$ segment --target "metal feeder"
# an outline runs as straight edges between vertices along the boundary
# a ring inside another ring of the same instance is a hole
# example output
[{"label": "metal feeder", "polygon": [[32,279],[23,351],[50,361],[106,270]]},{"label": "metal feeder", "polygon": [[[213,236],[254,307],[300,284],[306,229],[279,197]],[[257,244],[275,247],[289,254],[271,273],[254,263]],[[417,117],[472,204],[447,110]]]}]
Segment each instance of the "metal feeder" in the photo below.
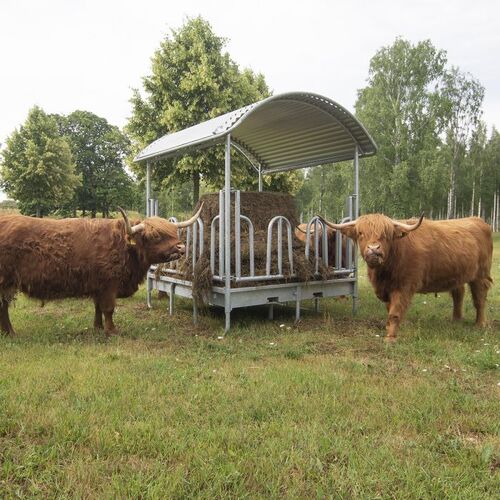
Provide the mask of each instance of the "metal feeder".
[{"label": "metal feeder", "polygon": [[[298,282],[276,283],[282,279],[283,245],[285,241],[291,270],[293,274],[293,257],[291,249],[293,230],[288,219],[278,214],[269,222],[267,240],[266,275],[256,275],[253,264],[253,225],[250,219],[240,214],[240,191],[231,191],[231,147],[240,152],[254,167],[259,177],[259,191],[262,191],[262,175],[349,160],[353,160],[354,192],[347,200],[347,220],[354,219],[359,215],[359,158],[374,155],[377,150],[375,143],[363,126],[350,112],[329,98],[306,92],[295,92],[276,95],[180,131],[165,135],[148,146],[136,156],[135,161],[147,161],[146,199],[147,216],[157,215],[158,205],[151,197],[151,170],[152,162],[225,143],[225,184],[219,195],[219,215],[212,220],[210,228],[205,228],[200,218],[187,235],[187,250],[195,263],[203,251],[204,231],[210,230],[211,262],[214,283],[208,304],[225,308],[225,330],[229,331],[232,308],[268,304],[271,319],[275,303],[296,302],[296,319],[300,319],[300,301],[314,298],[317,310],[319,297],[352,296],[355,311],[357,298],[357,257],[351,241],[347,239],[347,259],[342,258],[342,235],[337,231],[336,240],[337,249],[335,262],[328,262],[327,232],[324,226],[320,237],[318,229],[322,222],[314,217],[308,222],[305,249],[306,257],[313,251],[317,270],[321,259],[326,266],[334,267],[333,279]],[[170,313],[173,313],[175,295],[192,298],[192,282],[184,279],[173,269],[165,276],[156,277],[153,268],[147,274],[147,303],[151,307],[151,290],[156,289],[168,292],[170,297]],[[250,270],[247,276],[241,274],[241,223],[249,225]],[[271,268],[272,253],[277,252],[278,269],[274,274]],[[219,247],[219,266],[216,270],[214,257],[216,241]],[[313,249],[310,243],[310,227],[315,227]],[[231,251],[235,252],[235,269],[231,269]],[[234,214],[231,213],[231,193],[235,198]],[[231,248],[231,233],[235,234],[235,249]],[[197,311],[193,300],[193,315],[196,323]],[[235,287],[235,283],[249,285]],[[273,248],[273,233],[276,244]]]}]

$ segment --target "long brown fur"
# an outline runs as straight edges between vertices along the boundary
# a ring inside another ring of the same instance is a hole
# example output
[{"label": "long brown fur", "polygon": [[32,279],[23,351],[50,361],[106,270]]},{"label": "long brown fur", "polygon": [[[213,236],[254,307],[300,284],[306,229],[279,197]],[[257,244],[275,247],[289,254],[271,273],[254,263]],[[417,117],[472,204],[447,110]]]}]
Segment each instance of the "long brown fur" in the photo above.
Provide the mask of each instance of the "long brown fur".
[{"label": "long brown fur", "polygon": [[69,297],[93,297],[96,307],[95,327],[102,327],[102,312],[106,319],[106,332],[113,331],[112,316],[116,297],[128,297],[137,291],[139,285],[144,279],[150,265],[167,260],[170,254],[177,252],[178,239],[176,227],[167,221],[156,217],[145,219],[143,232],[130,239],[126,233],[124,220],[90,219],[39,219],[17,215],[0,216],[0,329],[7,333],[14,333],[8,315],[8,304],[18,290],[30,296],[44,301]]},{"label": "long brown fur", "polygon": [[[453,319],[461,319],[464,285],[469,283],[476,312],[476,324],[483,327],[485,323],[485,307],[487,292],[493,282],[490,275],[493,248],[491,227],[478,217],[440,221],[424,220],[416,230],[406,233],[398,228],[390,218],[380,214],[372,214],[359,217],[354,226],[341,229],[343,233],[357,241],[362,255],[368,265],[368,276],[378,298],[386,303],[388,311],[387,331],[388,339],[394,338],[414,293],[444,292],[449,291],[452,295],[454,304]],[[378,246],[384,256],[378,264],[370,260],[369,248]],[[413,220],[406,223],[417,222]]]}]

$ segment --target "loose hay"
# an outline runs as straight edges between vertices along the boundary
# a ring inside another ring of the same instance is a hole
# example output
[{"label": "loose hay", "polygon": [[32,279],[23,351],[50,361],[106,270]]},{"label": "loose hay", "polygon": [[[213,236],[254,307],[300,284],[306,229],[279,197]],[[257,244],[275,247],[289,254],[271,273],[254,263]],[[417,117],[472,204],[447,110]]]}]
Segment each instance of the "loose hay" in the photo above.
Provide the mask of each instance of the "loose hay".
[{"label": "loose hay", "polygon": [[[276,283],[293,281],[306,282],[312,279],[328,279],[332,273],[320,263],[319,275],[314,276],[314,258],[305,258],[304,245],[294,237],[294,230],[299,221],[293,197],[285,193],[255,192],[241,192],[240,197],[241,215],[245,215],[252,221],[254,228],[254,263],[256,276],[266,274],[267,235],[268,225],[271,219],[279,214],[285,217],[291,222],[294,273],[292,277],[288,256],[286,230],[283,239],[283,279],[272,281]],[[193,299],[199,308],[208,302],[210,292],[213,285],[221,285],[221,281],[214,281],[210,268],[210,230],[212,221],[219,213],[219,194],[215,193],[202,196],[195,209],[197,211],[202,201],[204,205],[200,216],[204,224],[204,251],[193,268],[191,255],[178,261],[176,265],[182,279],[192,281]],[[241,226],[241,266],[242,276],[250,276],[250,250],[248,234],[248,225],[242,221]],[[277,224],[273,232],[271,272],[275,275],[278,271],[277,252]],[[231,269],[235,272],[235,235],[232,229],[231,234]],[[215,259],[215,273],[219,271],[219,251],[218,238],[216,238]],[[258,282],[232,283],[232,287],[253,286],[269,282]],[[235,198],[234,193],[231,197],[231,212],[232,228],[234,228],[234,208]],[[171,266],[167,264],[158,266],[156,275],[163,273]]]}]

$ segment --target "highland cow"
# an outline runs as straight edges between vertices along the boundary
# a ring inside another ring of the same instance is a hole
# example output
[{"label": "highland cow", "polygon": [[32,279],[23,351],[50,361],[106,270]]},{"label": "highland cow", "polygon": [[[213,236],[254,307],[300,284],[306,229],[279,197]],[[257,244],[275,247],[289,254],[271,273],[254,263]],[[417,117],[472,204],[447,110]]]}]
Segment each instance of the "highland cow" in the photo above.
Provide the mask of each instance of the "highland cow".
[{"label": "highland cow", "polygon": [[18,215],[8,215],[0,217],[0,330],[8,335],[14,332],[9,316],[9,304],[19,290],[30,297],[44,301],[72,297],[89,297],[94,300],[95,308],[94,327],[105,331],[108,335],[116,331],[113,320],[116,298],[129,297],[135,293],[151,265],[177,259],[184,253],[184,245],[178,240],[178,229],[192,225],[201,213],[201,208],[188,222],[172,223],[158,217],[150,217],[131,225],[125,212],[120,210],[124,220],[100,219],[40,219]]},{"label": "highland cow", "polygon": [[363,215],[354,221],[342,224],[335,224],[324,221],[329,227],[340,231],[357,242],[362,256],[368,267],[368,276],[378,298],[386,304],[388,313],[386,340],[390,341],[395,339],[397,331],[415,293],[433,293],[450,291],[453,301],[453,320],[461,320],[465,284],[469,284],[476,313],[476,326],[485,326],[485,307],[487,294],[492,282],[490,274],[493,247],[491,227],[481,219],[476,217],[452,220],[434,221],[421,219],[404,222],[396,221],[380,214]]}]

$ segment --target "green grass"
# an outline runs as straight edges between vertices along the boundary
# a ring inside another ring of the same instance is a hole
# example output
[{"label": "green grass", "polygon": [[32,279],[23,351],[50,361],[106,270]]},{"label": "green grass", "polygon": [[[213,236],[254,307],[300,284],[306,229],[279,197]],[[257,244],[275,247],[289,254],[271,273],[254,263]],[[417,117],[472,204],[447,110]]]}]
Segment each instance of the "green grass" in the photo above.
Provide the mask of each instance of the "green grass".
[{"label": "green grass", "polygon": [[[234,312],[232,333],[222,338],[222,313],[213,310],[201,318],[199,327],[193,327],[189,302],[179,300],[175,317],[169,318],[166,303],[156,301],[153,311],[146,310],[143,289],[134,298],[120,301],[115,318],[122,334],[109,340],[92,331],[92,302],[72,300],[41,305],[20,296],[12,310],[12,321],[19,334],[13,338],[0,338],[0,498],[16,497],[279,498],[498,498],[500,475],[500,291],[498,283],[490,292],[488,311],[490,326],[484,330],[474,328],[470,293],[466,297],[464,323],[451,324],[451,299],[445,294],[416,296],[396,345],[384,345],[385,306],[378,302],[364,277],[360,281],[360,310],[353,319],[349,300],[326,300],[319,315],[309,309],[298,326],[293,326],[294,308],[276,308],[276,321],[267,322],[264,308]],[[500,237],[496,236],[493,275],[500,284]]]}]

